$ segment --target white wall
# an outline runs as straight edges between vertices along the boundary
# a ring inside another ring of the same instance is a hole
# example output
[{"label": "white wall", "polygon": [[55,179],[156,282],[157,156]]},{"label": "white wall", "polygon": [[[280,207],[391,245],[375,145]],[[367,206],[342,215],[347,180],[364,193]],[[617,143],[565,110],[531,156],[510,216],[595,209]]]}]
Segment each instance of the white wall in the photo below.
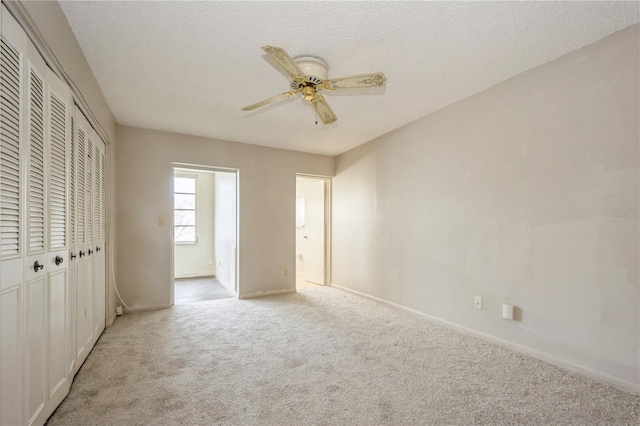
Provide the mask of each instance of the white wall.
[{"label": "white wall", "polygon": [[174,274],[176,278],[198,277],[215,275],[215,245],[216,241],[215,234],[215,203],[216,195],[215,174],[211,172],[199,172],[191,171],[178,171],[179,175],[193,175],[197,177],[196,199],[197,199],[196,213],[198,242],[193,244],[176,244],[174,251]]},{"label": "white wall", "polygon": [[[334,175],[335,158],[285,150],[124,126],[118,126],[117,180],[118,258],[117,275],[120,291],[126,303],[135,308],[168,306],[170,302],[170,289],[173,281],[170,275],[170,226],[158,227],[158,217],[170,218],[171,204],[170,184],[172,177],[171,162],[239,169],[239,297],[270,291],[295,291],[295,185],[296,173]],[[284,276],[284,268],[289,270],[288,276]]]},{"label": "white wall", "polygon": [[221,283],[230,290],[235,293],[235,259],[237,246],[236,225],[237,218],[236,199],[237,189],[235,173],[215,172],[215,195],[216,199],[215,210],[215,224],[216,276]]},{"label": "white wall", "polygon": [[[304,240],[303,238],[306,232],[304,227],[296,227],[296,274],[304,278],[305,267],[304,250]],[[305,201],[306,188],[309,183],[317,182],[317,179],[298,177],[297,179],[296,194],[296,198],[301,198]],[[297,256],[302,253],[302,257]]]},{"label": "white wall", "polygon": [[[26,1],[21,2],[39,31],[53,51],[67,74],[79,90],[109,138],[107,148],[109,156],[115,160],[116,144],[116,121],[76,39],[65,17],[56,1]],[[108,186],[110,190],[109,196],[108,231],[115,235],[116,224],[115,215],[115,204],[116,200],[115,191],[115,162],[108,159],[109,177]],[[107,325],[111,324],[115,318],[115,307],[118,303],[115,292],[111,284],[111,277],[110,268],[107,268]],[[107,240],[107,254],[113,254],[116,249],[112,240]]]},{"label": "white wall", "polygon": [[[338,157],[333,185],[333,283],[370,295],[508,342],[593,376],[637,390],[639,383],[639,170],[639,26],[635,25],[383,136]],[[508,301],[519,307],[519,321],[501,319],[501,304]],[[484,310],[473,309],[473,296],[483,296]]]}]

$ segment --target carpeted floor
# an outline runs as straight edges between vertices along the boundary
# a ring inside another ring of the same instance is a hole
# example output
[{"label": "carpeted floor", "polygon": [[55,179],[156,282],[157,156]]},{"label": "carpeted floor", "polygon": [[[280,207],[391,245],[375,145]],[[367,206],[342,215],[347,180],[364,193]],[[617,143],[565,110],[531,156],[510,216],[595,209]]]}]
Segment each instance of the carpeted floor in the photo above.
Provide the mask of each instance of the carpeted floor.
[{"label": "carpeted floor", "polygon": [[372,425],[571,424],[590,425],[622,424],[637,425],[640,414],[640,397],[429,322],[425,320],[328,287],[319,287],[285,295],[249,300],[226,299],[179,306],[166,310],[125,315],[105,332],[77,376],[68,397],[48,421],[50,425],[111,425],[134,424],[173,425]]}]

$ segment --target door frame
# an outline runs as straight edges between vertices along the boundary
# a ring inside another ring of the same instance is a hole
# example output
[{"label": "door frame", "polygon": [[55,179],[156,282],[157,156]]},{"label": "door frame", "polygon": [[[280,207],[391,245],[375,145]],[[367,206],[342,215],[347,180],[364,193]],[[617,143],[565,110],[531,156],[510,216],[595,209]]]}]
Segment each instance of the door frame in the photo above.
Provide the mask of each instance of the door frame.
[{"label": "door frame", "polygon": [[169,218],[167,226],[171,228],[169,234],[170,254],[169,271],[170,303],[172,307],[175,303],[175,248],[173,227],[174,221],[174,177],[176,173],[176,169],[185,170],[232,173],[236,175],[236,237],[235,262],[235,286],[236,298],[240,293],[240,280],[239,282],[240,270],[240,220],[240,204],[239,202],[240,198],[239,194],[240,188],[240,170],[236,168],[231,168],[173,162],[171,164],[171,176],[169,188],[170,197]]},{"label": "door frame", "polygon": [[331,204],[332,178],[329,176],[300,173],[296,173],[296,189],[297,187],[297,178],[315,179],[324,181],[324,217],[325,221],[324,234],[324,250],[325,254],[324,277],[324,286],[330,286],[332,281],[331,276],[332,268],[331,245],[331,226],[332,222],[331,211]]}]

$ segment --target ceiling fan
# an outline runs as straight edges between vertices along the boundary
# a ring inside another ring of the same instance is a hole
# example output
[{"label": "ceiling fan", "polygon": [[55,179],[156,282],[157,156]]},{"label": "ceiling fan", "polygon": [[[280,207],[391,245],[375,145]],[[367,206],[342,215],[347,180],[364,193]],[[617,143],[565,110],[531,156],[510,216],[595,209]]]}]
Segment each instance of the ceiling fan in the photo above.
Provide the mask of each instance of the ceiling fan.
[{"label": "ceiling fan", "polygon": [[337,117],[324,98],[319,92],[323,90],[332,91],[346,89],[356,89],[370,87],[384,87],[387,80],[383,73],[375,73],[328,79],[328,66],[324,61],[318,58],[309,56],[303,56],[292,59],[285,50],[279,47],[266,45],[261,47],[279,66],[288,76],[292,90],[283,93],[243,108],[242,111],[250,111],[288,98],[298,93],[314,107],[318,115],[325,124],[330,124],[336,121]]}]

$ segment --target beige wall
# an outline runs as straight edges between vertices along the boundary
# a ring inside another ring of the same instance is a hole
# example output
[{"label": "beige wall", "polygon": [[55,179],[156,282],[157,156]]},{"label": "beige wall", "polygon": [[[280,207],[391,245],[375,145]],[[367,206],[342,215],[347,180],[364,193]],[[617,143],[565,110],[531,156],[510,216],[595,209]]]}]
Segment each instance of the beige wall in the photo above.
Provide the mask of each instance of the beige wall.
[{"label": "beige wall", "polygon": [[[333,185],[333,283],[409,308],[575,370],[637,390],[639,382],[639,221],[638,217],[639,151],[639,26],[635,25],[383,136],[338,157]],[[501,307],[506,302],[518,306],[518,322],[501,319]],[[483,310],[473,309],[473,296],[483,296]]]},{"label": "beige wall", "polygon": [[[77,87],[109,139],[107,143],[108,157],[114,158],[116,147],[116,121],[91,70],[70,26],[56,1],[23,1],[22,4],[32,19],[40,33],[54,52],[65,71]],[[115,228],[115,194],[113,190],[115,183],[115,161],[110,161],[110,180],[108,184],[110,188],[110,221],[108,225],[112,235]],[[116,295],[111,283],[111,274],[108,270],[107,275],[107,323],[112,322],[115,317]],[[108,242],[108,253],[113,254],[114,247],[112,243]],[[106,269],[110,269],[108,264]]]},{"label": "beige wall", "polygon": [[[122,296],[129,306],[140,308],[167,306],[170,301],[170,226],[158,227],[158,217],[170,217],[171,202],[170,183],[172,162],[239,169],[239,296],[244,296],[263,292],[295,289],[295,173],[333,175],[335,159],[331,157],[190,136],[123,126],[118,126],[117,181],[117,209],[118,229],[116,241],[118,248],[118,266],[117,277]],[[283,275],[285,267],[289,272],[288,276]]]}]

